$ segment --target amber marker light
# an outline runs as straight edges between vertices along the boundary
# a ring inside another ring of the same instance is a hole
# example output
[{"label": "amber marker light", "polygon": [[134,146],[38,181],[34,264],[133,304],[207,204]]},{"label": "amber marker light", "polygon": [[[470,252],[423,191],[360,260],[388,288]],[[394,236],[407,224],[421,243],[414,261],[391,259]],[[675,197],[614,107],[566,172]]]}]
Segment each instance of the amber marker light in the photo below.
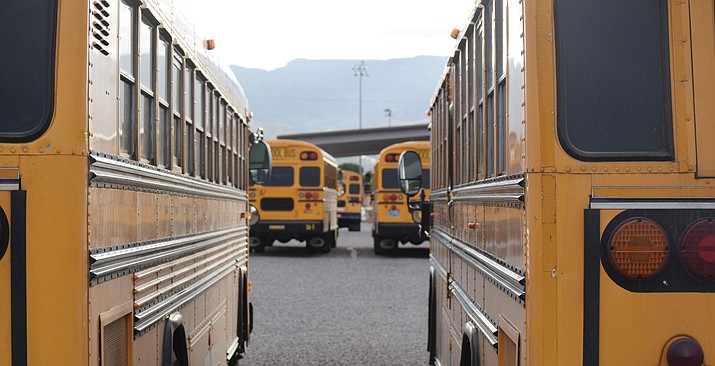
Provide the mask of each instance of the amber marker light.
[{"label": "amber marker light", "polygon": [[704,280],[713,280],[715,277],[715,223],[713,218],[705,218],[692,223],[683,236],[680,242],[680,250],[679,255],[681,263],[685,268],[693,277]]},{"label": "amber marker light", "polygon": [[608,254],[611,264],[623,275],[631,279],[645,279],[653,276],[659,272],[665,265],[669,256],[669,241],[665,232],[661,226],[652,220],[641,217],[635,217],[622,222],[613,233],[608,243]]},{"label": "amber marker light", "polygon": [[215,47],[215,40],[211,39],[207,39],[205,42],[206,48],[208,50],[213,50]]},{"label": "amber marker light", "polygon": [[460,33],[459,29],[455,28],[454,28],[450,34],[451,38],[456,39],[459,37],[459,33]]}]

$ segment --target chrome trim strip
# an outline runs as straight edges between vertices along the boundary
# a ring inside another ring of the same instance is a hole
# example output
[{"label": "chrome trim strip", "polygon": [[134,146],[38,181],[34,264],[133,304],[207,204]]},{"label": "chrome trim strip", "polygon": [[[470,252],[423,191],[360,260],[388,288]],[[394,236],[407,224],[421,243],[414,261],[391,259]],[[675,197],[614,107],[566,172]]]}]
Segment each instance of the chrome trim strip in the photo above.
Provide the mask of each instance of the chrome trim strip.
[{"label": "chrome trim strip", "polygon": [[0,179],[0,191],[16,191],[20,189],[20,183],[19,179],[15,180],[2,179],[1,181]]},{"label": "chrome trim strip", "polygon": [[643,200],[623,199],[592,199],[589,205],[591,209],[715,209],[715,201],[706,199],[698,200],[692,199],[694,200],[665,201],[651,200],[647,201]]},{"label": "chrome trim strip", "polygon": [[438,273],[442,279],[446,281],[447,279],[447,270],[438,259],[431,254],[430,255],[430,263],[434,268],[436,273]]},{"label": "chrome trim strip", "polygon": [[459,240],[455,239],[453,245],[459,250],[454,250],[453,252],[474,266],[499,284],[503,286],[511,292],[515,296],[524,301],[525,289],[525,276],[519,274],[495,261]]},{"label": "chrome trim strip", "polygon": [[162,320],[171,313],[192,300],[238,268],[237,262],[231,262],[213,273],[213,275],[208,275],[190,286],[163,300],[145,309],[136,310],[134,315],[135,319],[134,326],[135,333],[141,333],[154,324]]},{"label": "chrome trim strip", "polygon": [[438,199],[446,200],[447,195],[447,191],[445,190],[442,190],[438,191],[431,191],[430,194],[430,200],[434,201],[435,200],[440,200]]},{"label": "chrome trim strip", "polygon": [[186,194],[206,197],[248,201],[247,192],[236,189],[191,178],[181,175],[162,171],[142,166],[137,163],[130,163],[117,160],[92,152],[90,156],[90,184],[114,184]]},{"label": "chrome trim strip", "polygon": [[498,342],[498,330],[497,325],[492,322],[487,316],[472,300],[455,281],[450,281],[449,287],[450,291],[462,306],[466,313],[472,321],[480,330],[489,343],[494,347],[496,347]]},{"label": "chrome trim strip", "polygon": [[473,202],[496,202],[501,203],[524,204],[524,194],[502,193],[496,193],[494,194],[485,194],[471,195],[457,196],[453,197],[453,201],[458,202],[462,202],[466,201]]},{"label": "chrome trim strip", "polygon": [[130,244],[130,247],[125,247],[94,249],[89,252],[90,270],[90,286],[131,273],[136,272],[171,259],[183,256],[229,241],[237,241],[241,240],[247,242],[249,229],[245,226],[178,238],[171,238],[155,242]]},{"label": "chrome trim strip", "polygon": [[525,276],[520,274],[498,262],[490,258],[479,250],[458,239],[453,238],[438,228],[433,228],[431,235],[432,238],[445,245],[455,254],[470,264],[486,276],[494,283],[501,287],[503,291],[524,302],[525,300]]},{"label": "chrome trim strip", "polygon": [[518,178],[505,180],[472,184],[455,188],[452,192],[454,196],[462,195],[477,194],[482,192],[507,191],[524,191],[523,185],[525,180],[522,176]]}]

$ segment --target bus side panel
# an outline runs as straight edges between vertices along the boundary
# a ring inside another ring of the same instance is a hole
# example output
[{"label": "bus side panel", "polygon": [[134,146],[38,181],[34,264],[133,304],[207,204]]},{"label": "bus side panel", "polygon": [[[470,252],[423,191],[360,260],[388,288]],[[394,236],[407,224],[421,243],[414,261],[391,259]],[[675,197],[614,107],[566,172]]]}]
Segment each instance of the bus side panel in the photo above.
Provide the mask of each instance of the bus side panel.
[{"label": "bus side panel", "polygon": [[87,158],[82,156],[71,157],[43,156],[21,157],[22,189],[27,190],[27,241],[27,312],[28,364],[33,365],[53,364],[59,359],[67,364],[82,365],[87,363],[87,342],[77,342],[87,339],[87,296],[87,279],[88,267],[86,246],[87,234]]}]

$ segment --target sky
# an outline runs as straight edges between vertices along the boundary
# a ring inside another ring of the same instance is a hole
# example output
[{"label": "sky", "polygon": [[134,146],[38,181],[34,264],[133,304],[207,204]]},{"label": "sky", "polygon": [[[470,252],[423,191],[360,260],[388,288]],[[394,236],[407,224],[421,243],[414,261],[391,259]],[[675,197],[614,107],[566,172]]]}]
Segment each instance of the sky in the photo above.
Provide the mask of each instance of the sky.
[{"label": "sky", "polygon": [[176,5],[194,20],[199,33],[216,41],[215,52],[222,64],[270,70],[282,67],[294,59],[329,60],[341,59],[356,60],[383,60],[395,58],[407,58],[421,55],[448,56],[453,53],[455,42],[449,35],[453,28],[462,29],[474,6],[474,0],[362,0],[356,1],[334,0],[174,0]]}]

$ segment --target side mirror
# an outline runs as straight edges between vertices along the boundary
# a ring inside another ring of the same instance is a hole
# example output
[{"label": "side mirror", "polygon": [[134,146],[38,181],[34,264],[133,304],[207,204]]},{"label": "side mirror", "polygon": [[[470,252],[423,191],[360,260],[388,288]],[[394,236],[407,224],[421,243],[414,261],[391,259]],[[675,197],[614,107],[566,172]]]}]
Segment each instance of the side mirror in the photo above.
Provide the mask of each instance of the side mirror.
[{"label": "side mirror", "polygon": [[413,151],[405,151],[400,156],[398,164],[398,177],[400,184],[400,188],[403,193],[409,197],[416,195],[422,187],[422,168],[421,161],[418,154]]},{"label": "side mirror", "polygon": [[262,184],[270,178],[272,167],[272,156],[270,147],[265,141],[256,141],[251,147],[249,153],[249,176],[252,182],[256,184]]}]

